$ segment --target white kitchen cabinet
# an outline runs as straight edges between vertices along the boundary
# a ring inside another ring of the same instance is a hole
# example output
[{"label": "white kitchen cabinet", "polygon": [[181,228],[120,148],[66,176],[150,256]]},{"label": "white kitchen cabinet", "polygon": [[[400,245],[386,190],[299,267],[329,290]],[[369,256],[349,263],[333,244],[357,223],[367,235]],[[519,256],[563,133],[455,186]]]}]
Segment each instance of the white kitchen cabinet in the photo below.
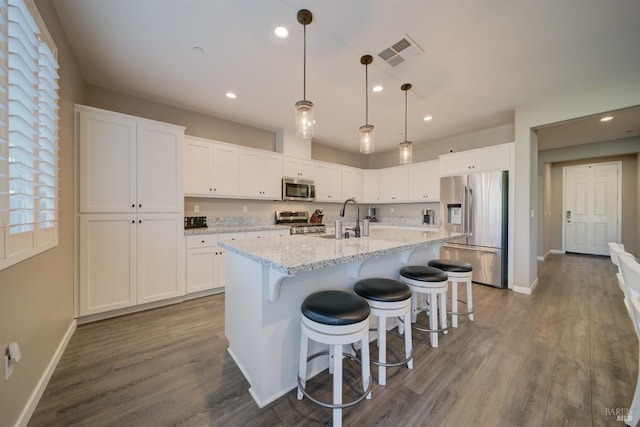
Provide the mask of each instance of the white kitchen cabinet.
[{"label": "white kitchen cabinet", "polygon": [[359,202],[363,202],[364,200],[363,173],[361,169],[349,168],[344,167],[342,171],[342,194],[345,199],[353,197]]},{"label": "white kitchen cabinet", "polygon": [[316,200],[326,202],[342,202],[342,167],[338,165],[327,163],[316,163],[315,174]]},{"label": "white kitchen cabinet", "polygon": [[314,169],[315,171],[315,166],[313,162],[295,158],[285,157],[283,160],[283,176],[287,177],[313,180],[315,178]]},{"label": "white kitchen cabinet", "polygon": [[409,184],[409,201],[430,202],[439,201],[440,193],[440,179],[439,160],[430,161],[415,163],[408,166],[409,172],[408,182]]},{"label": "white kitchen cabinet", "polygon": [[281,200],[282,159],[281,155],[271,154],[257,150],[240,150],[239,157],[239,196],[244,198],[277,200]]},{"label": "white kitchen cabinet", "polygon": [[184,193],[189,196],[224,197],[233,197],[238,195],[238,149],[231,145],[189,136],[184,137]]},{"label": "white kitchen cabinet", "polygon": [[128,307],[149,302],[181,296],[185,293],[183,246],[183,216],[174,214],[86,214],[80,216],[79,285],[79,316],[85,316]]},{"label": "white kitchen cabinet", "polygon": [[364,202],[369,203],[376,203],[380,202],[380,170],[374,169],[367,169],[363,171]]},{"label": "white kitchen cabinet", "polygon": [[78,122],[78,132],[80,213],[135,212],[183,212],[182,176],[182,141],[184,128],[172,125],[82,106],[76,106]]},{"label": "white kitchen cabinet", "polygon": [[217,245],[218,239],[218,234],[208,234],[204,235],[197,235],[187,236],[186,279],[186,294],[209,290],[223,290],[225,285],[225,276],[224,272],[225,266],[224,250]]},{"label": "white kitchen cabinet", "polygon": [[442,155],[440,157],[440,172],[441,176],[456,175],[479,172],[498,170],[509,170],[511,166],[512,147],[514,143],[508,143],[476,149]]},{"label": "white kitchen cabinet", "polygon": [[400,202],[406,202],[408,199],[408,188],[409,184],[408,177],[408,167],[404,166],[397,166],[380,170],[380,200],[383,202],[389,202],[393,203]]}]

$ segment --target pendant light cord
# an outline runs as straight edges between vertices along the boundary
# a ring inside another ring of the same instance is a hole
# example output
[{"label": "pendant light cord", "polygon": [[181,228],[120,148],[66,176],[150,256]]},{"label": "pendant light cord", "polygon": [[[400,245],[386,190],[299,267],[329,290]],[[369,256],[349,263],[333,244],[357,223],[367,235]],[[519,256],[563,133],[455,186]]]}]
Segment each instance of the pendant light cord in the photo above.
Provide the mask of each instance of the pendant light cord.
[{"label": "pendant light cord", "polygon": [[365,124],[368,125],[368,64],[365,64],[365,99],[366,107],[365,112],[366,110],[366,115]]},{"label": "pendant light cord", "polygon": [[303,25],[303,41],[304,39],[303,45],[304,43],[303,52],[303,100],[307,101],[306,100],[306,25],[307,24]]},{"label": "pendant light cord", "polygon": [[407,90],[405,90],[405,142],[407,142]]}]

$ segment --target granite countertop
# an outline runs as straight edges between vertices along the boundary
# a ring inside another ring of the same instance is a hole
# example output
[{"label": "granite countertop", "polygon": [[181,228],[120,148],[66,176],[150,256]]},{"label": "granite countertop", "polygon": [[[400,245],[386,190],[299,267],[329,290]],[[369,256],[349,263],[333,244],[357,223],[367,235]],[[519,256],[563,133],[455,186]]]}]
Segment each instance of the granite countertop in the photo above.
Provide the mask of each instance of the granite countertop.
[{"label": "granite countertop", "polygon": [[199,228],[187,229],[183,231],[185,236],[191,235],[210,234],[229,233],[248,232],[263,231],[274,230],[289,229],[289,225],[282,225],[271,224],[267,225],[249,225],[227,226],[215,226]]},{"label": "granite countertop", "polygon": [[460,233],[449,233],[438,230],[423,230],[395,228],[380,228],[376,227],[370,231],[370,237],[339,239],[302,235],[287,236],[269,239],[241,240],[218,242],[219,246],[280,272],[293,275],[312,270],[364,259],[385,255],[449,241],[465,235]]}]

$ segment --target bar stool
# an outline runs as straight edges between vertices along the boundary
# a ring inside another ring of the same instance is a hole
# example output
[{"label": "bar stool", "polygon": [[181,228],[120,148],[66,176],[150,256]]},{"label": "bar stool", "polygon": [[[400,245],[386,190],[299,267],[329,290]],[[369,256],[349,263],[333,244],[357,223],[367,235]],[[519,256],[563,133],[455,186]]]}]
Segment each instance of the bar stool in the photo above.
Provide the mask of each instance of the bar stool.
[{"label": "bar stool", "polygon": [[[301,400],[305,396],[318,405],[333,409],[333,426],[342,426],[342,408],[353,406],[366,398],[371,399],[370,391],[372,384],[370,373],[369,346],[369,320],[370,308],[366,301],[357,295],[343,291],[330,290],[315,293],[308,296],[301,305],[301,311],[302,315],[297,398]],[[351,354],[342,352],[342,345],[352,344],[361,340],[361,361],[362,370],[363,394],[352,402],[342,403],[342,355],[353,358]],[[305,389],[307,376],[307,363],[317,357],[328,354],[330,358],[330,370],[333,374],[333,404],[314,399]],[[308,339],[316,342],[329,345],[329,351],[324,351],[308,356]]]},{"label": "bar stool", "polygon": [[370,307],[372,315],[377,316],[378,320],[377,334],[379,351],[379,357],[377,362],[372,360],[371,362],[379,367],[378,376],[378,382],[381,386],[386,384],[386,368],[407,365],[408,369],[413,369],[411,327],[404,328],[405,346],[405,359],[397,362],[387,363],[386,358],[386,319],[390,317],[400,317],[400,321],[407,325],[411,325],[411,289],[405,284],[396,280],[384,278],[369,278],[358,281],[354,286],[355,293],[366,300]]},{"label": "bar stool", "polygon": [[[446,303],[448,282],[448,277],[446,272],[436,268],[427,266],[415,265],[413,266],[406,266],[400,269],[400,280],[408,285],[413,293],[412,304],[412,323],[416,322],[417,314],[425,310],[425,307],[420,307],[418,303],[418,294],[426,294],[426,300],[428,307],[426,308],[429,318],[429,329],[422,328],[413,325],[413,328],[430,333],[430,340],[432,347],[438,347],[438,332],[442,332],[446,333],[449,327],[447,323]],[[439,300],[440,322],[440,328],[438,328],[438,298]]]},{"label": "bar stool", "polygon": [[[458,315],[467,315],[470,321],[474,321],[474,313],[472,293],[472,273],[473,269],[471,264],[462,261],[447,259],[437,259],[428,261],[428,265],[442,270],[446,272],[451,283],[452,301],[452,327],[458,328]],[[466,282],[467,300],[465,301],[458,299],[458,284]],[[458,312],[458,301],[467,305],[467,312]]]}]

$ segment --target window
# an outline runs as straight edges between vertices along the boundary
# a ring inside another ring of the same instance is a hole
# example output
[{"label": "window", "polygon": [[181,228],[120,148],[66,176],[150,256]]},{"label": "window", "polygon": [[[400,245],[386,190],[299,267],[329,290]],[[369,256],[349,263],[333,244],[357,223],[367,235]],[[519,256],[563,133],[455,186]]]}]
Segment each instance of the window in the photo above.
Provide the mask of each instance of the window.
[{"label": "window", "polygon": [[7,0],[0,3],[0,93],[0,234],[2,247],[0,251],[0,268],[6,267],[55,246],[58,239],[58,77],[57,52],[32,0]]}]

